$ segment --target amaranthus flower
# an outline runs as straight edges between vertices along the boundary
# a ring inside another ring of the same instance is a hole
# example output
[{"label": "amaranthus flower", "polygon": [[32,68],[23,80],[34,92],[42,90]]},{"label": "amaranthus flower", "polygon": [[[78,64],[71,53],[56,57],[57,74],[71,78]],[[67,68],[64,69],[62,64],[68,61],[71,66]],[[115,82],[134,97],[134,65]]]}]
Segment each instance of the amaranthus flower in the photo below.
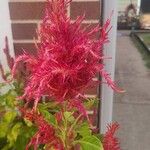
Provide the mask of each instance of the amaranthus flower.
[{"label": "amaranthus flower", "polygon": [[118,130],[119,126],[117,123],[115,123],[113,124],[108,126],[107,128],[108,130],[105,135],[104,138],[103,142],[104,150],[120,150],[119,141],[118,140],[114,135],[117,130]]},{"label": "amaranthus flower", "polygon": [[44,120],[43,116],[40,115],[33,112],[22,109],[21,110],[21,111],[23,115],[23,117],[30,121],[34,122],[34,123],[38,129],[34,136],[33,136],[28,144],[27,143],[26,150],[28,150],[32,145],[34,148],[34,150],[37,150],[39,145],[44,144],[48,145],[48,147],[49,147],[53,148],[52,147],[57,149],[58,148],[59,150],[63,150],[63,146],[60,139],[59,138],[55,136],[55,130],[53,126],[48,123],[48,122]]},{"label": "amaranthus flower", "polygon": [[[45,15],[42,23],[38,32],[38,36],[40,40],[39,46],[37,48],[37,56],[32,56],[25,53],[17,58],[14,66],[12,71],[15,75],[15,69],[17,65],[20,61],[24,61],[30,69],[31,73],[24,91],[24,95],[22,97],[29,101],[34,100],[35,108],[37,104],[43,95],[46,95],[51,98],[59,102],[62,102],[66,100],[70,102],[74,100],[77,101],[73,105],[77,104],[78,99],[83,96],[86,88],[90,86],[93,81],[93,79],[96,75],[98,73],[105,78],[108,85],[113,89],[117,91],[121,91],[116,87],[114,83],[110,78],[108,74],[104,69],[104,66],[102,62],[104,58],[103,53],[103,45],[108,42],[108,33],[110,29],[110,19],[108,19],[103,27],[100,27],[99,25],[90,31],[87,31],[87,28],[82,28],[81,26],[85,16],[79,16],[73,23],[67,15],[66,10],[70,0],[53,0],[48,2]],[[100,33],[100,38],[96,40],[90,38],[98,32]],[[83,108],[79,105],[80,109]]]}]

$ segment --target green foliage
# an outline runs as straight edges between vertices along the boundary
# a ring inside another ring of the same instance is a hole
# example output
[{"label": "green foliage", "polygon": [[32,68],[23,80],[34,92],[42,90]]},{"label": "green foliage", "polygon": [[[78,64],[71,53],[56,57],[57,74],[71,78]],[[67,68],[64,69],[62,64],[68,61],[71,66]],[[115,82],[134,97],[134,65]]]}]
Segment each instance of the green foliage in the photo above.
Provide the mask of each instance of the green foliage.
[{"label": "green foliage", "polygon": [[78,127],[77,132],[80,136],[84,137],[89,136],[91,135],[91,131],[89,127],[88,123],[84,122],[86,123],[81,124],[79,128]]},{"label": "green foliage", "polygon": [[56,123],[56,121],[54,115],[53,115],[48,111],[44,109],[40,109],[40,112],[44,117],[46,121],[52,123],[50,124],[55,125]]},{"label": "green foliage", "polygon": [[[21,114],[18,108],[22,107],[24,106],[24,102],[16,99],[22,94],[23,84],[21,81],[17,80],[10,84],[0,84],[0,91],[5,91],[2,93],[0,93],[0,116],[1,114],[0,123],[0,150],[25,150],[26,145],[30,140],[32,136],[36,133],[37,129],[34,125],[34,123],[30,121],[26,118],[22,118]],[[45,99],[40,101],[42,102],[38,104],[37,109],[38,113],[42,115],[46,121],[54,127],[56,132],[57,137],[59,137],[63,143],[63,144],[67,150],[71,149],[75,146],[80,145],[81,150],[103,150],[101,142],[97,135],[93,134],[89,124],[84,120],[82,115],[74,116],[77,110],[75,109],[67,110],[67,102],[64,106],[53,101],[47,100],[46,98],[42,98]],[[90,98],[84,103],[85,109],[90,110],[98,105],[98,99]],[[61,112],[62,118],[58,121],[55,115]],[[44,150],[43,145],[39,145],[39,150]],[[62,107],[64,109],[62,112]]]},{"label": "green foliage", "polygon": [[97,109],[99,100],[98,98],[89,98],[84,102],[84,106],[85,106],[87,110],[89,110],[93,107],[96,107]]},{"label": "green foliage", "polygon": [[93,136],[87,136],[77,141],[75,141],[75,143],[79,143],[81,146],[82,150],[103,150],[103,148],[102,144],[98,138],[96,136],[92,135]]},{"label": "green foliage", "polygon": [[23,84],[15,82],[11,84],[1,84],[0,87],[0,92],[1,90],[0,97],[0,116],[1,114],[0,121],[0,149],[3,150],[25,150],[25,147],[27,143],[28,143],[30,138],[35,132],[35,130],[32,124],[28,121],[21,118],[20,113],[18,109],[19,105],[21,108],[22,104],[21,101],[19,101],[15,98],[21,94],[22,89],[20,84]]},{"label": "green foliage", "polygon": [[65,113],[64,111],[64,119],[68,122],[73,123],[75,119],[73,116],[73,113],[71,112],[66,111]]},{"label": "green foliage", "polygon": [[[36,131],[37,130],[31,121],[27,120],[26,118],[22,118],[18,108],[23,106],[23,102],[16,99],[22,92],[22,83],[19,83],[15,82],[10,85],[9,86],[9,90],[5,92],[0,94],[0,112],[1,116],[0,121],[0,149],[3,150],[24,150],[27,144]],[[48,102],[42,101],[38,106],[38,111],[45,119],[48,122],[56,129],[56,133],[58,137],[62,140],[67,149],[68,149],[72,148],[73,144],[75,146],[79,144],[82,150],[86,150],[90,149],[95,150],[103,150],[102,145],[99,139],[95,136],[93,134],[88,123],[80,121],[82,115],[80,115],[76,118],[74,114],[76,110],[68,111],[67,110],[63,112],[62,120],[58,123],[55,116],[55,114],[61,111],[62,106],[57,104],[57,103],[49,101]],[[98,102],[98,100],[93,99],[89,99],[85,102],[85,106],[88,111],[92,108],[97,106]],[[1,85],[1,89],[5,88],[5,85]],[[44,148],[38,148],[42,150]]]}]

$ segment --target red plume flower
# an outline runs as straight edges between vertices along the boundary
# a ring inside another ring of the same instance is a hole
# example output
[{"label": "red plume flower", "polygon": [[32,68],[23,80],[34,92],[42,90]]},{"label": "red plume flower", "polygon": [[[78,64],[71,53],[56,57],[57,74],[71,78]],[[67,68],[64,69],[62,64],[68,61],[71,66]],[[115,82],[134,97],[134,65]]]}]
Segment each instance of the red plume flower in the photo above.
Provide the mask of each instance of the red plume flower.
[{"label": "red plume flower", "polygon": [[26,119],[31,121],[34,122],[34,123],[38,129],[34,136],[33,136],[28,144],[27,143],[26,150],[28,150],[32,145],[34,148],[34,150],[37,150],[39,145],[43,144],[47,144],[48,145],[52,148],[52,147],[58,149],[56,148],[61,148],[58,150],[63,150],[63,146],[59,138],[55,136],[55,131],[54,127],[49,124],[48,123],[48,122],[44,120],[44,119],[41,115],[37,114],[34,112],[29,111],[22,109],[21,108],[22,115],[23,113],[24,118],[26,118]]},{"label": "red plume flower", "polygon": [[[43,95],[46,95],[55,100],[59,102],[66,100],[70,101],[75,99],[77,101],[84,92],[87,87],[89,87],[92,82],[96,82],[92,80],[96,75],[98,73],[106,79],[107,84],[115,90],[120,91],[111,80],[107,73],[106,73],[104,69],[104,65],[101,63],[104,58],[102,50],[104,44],[108,42],[108,33],[110,29],[110,19],[108,19],[103,27],[100,27],[99,25],[90,31],[85,28],[81,28],[81,26],[84,16],[79,16],[73,23],[67,15],[66,10],[70,0],[53,0],[50,2],[48,1],[46,12],[42,23],[38,32],[40,43],[37,49],[37,56],[32,56],[25,53],[17,58],[14,66],[12,72],[15,73],[15,69],[17,65],[20,61],[25,61],[30,69],[31,74],[29,78],[26,86],[22,98],[25,98],[29,101],[34,99],[34,106],[36,109],[36,105]],[[100,37],[98,40],[90,38],[98,32],[100,32]],[[76,101],[73,105],[77,105]],[[80,104],[79,109],[82,109]]]},{"label": "red plume flower", "polygon": [[104,150],[120,150],[119,141],[118,140],[114,135],[116,131],[117,129],[118,131],[119,125],[117,123],[113,123],[115,124],[110,125],[106,128],[108,128],[108,130],[105,135],[104,138],[103,142]]}]

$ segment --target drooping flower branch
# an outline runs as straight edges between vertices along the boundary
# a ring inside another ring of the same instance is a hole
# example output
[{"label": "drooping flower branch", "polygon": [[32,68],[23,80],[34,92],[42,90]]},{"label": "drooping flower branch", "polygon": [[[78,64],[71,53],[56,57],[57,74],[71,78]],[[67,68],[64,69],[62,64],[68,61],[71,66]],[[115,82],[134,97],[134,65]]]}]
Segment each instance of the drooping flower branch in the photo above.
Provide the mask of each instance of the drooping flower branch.
[{"label": "drooping flower branch", "polygon": [[5,39],[5,48],[3,50],[7,60],[7,63],[10,69],[12,69],[12,68],[14,64],[14,59],[10,54],[9,46],[8,42],[8,38],[6,36]]},{"label": "drooping flower branch", "polygon": [[108,125],[107,130],[108,128],[108,130],[105,135],[103,141],[104,150],[120,150],[120,148],[119,141],[117,137],[115,137],[115,133],[119,128],[119,127],[118,123],[116,123]]},{"label": "drooping flower branch", "polygon": [[[5,49],[4,47],[3,51],[6,57],[8,67],[10,68],[8,69],[12,69],[12,68],[14,64],[14,59],[10,54],[10,52],[8,43],[8,39],[9,38],[5,37]],[[3,67],[1,63],[0,64],[0,72],[3,80],[6,81],[7,81],[7,78]]]}]

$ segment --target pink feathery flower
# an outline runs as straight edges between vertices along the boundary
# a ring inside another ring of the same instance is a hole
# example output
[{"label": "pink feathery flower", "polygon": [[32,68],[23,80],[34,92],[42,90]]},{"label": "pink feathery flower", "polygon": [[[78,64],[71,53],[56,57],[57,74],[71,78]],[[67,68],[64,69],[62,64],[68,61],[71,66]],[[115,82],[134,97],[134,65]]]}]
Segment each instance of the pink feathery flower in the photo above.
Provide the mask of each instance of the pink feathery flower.
[{"label": "pink feathery flower", "polygon": [[118,140],[114,135],[116,131],[117,129],[118,131],[119,125],[120,124],[115,123],[114,124],[108,125],[107,130],[108,128],[108,130],[104,136],[103,142],[104,150],[120,150],[119,141]]},{"label": "pink feathery flower", "polygon": [[[103,63],[101,63],[104,58],[103,53],[103,45],[108,42],[108,33],[110,29],[110,19],[108,19],[103,27],[98,26],[88,32],[87,29],[81,27],[82,23],[84,19],[84,16],[79,16],[73,23],[67,15],[66,11],[67,7],[71,0],[53,0],[48,2],[45,15],[42,23],[38,32],[38,34],[40,41],[39,45],[37,49],[37,56],[32,56],[25,53],[17,58],[14,66],[11,73],[15,74],[15,70],[17,65],[20,61],[26,62],[31,73],[26,86],[24,90],[24,95],[21,97],[24,98],[28,101],[34,100],[34,107],[36,108],[37,104],[43,95],[46,95],[51,98],[59,102],[63,102],[65,100],[79,100],[80,96],[84,94],[85,89],[89,87],[93,80],[97,73],[104,77],[108,85],[113,89],[122,92],[115,85],[108,75],[108,74],[104,69]],[[90,38],[98,32],[100,32],[100,38],[96,40]],[[83,109],[81,104],[79,109]],[[73,105],[77,105],[76,101]]]},{"label": "pink feathery flower", "polygon": [[46,144],[50,146],[48,147],[58,148],[59,146],[60,150],[63,150],[63,147],[61,142],[59,138],[55,136],[55,130],[53,126],[52,126],[46,121],[44,119],[41,115],[37,114],[36,113],[27,111],[28,110],[21,109],[22,115],[23,113],[24,118],[26,118],[26,119],[31,121],[34,122],[38,130],[37,131],[34,136],[33,136],[28,144],[27,143],[26,150],[30,150],[29,149],[32,145],[34,149],[35,150],[39,149],[37,148],[42,144]]}]

